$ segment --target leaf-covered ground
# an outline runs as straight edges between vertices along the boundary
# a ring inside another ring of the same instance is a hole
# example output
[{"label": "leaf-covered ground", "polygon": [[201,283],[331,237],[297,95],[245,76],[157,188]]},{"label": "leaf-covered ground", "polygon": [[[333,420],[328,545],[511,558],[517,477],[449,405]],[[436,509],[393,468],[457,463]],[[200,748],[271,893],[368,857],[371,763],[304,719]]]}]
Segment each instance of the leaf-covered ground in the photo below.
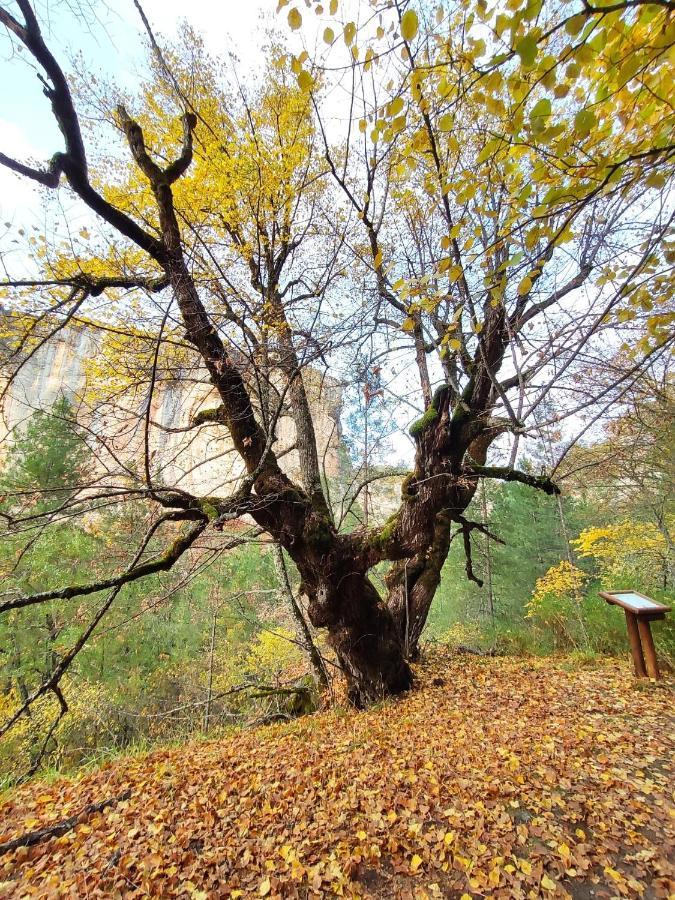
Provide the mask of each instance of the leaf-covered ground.
[{"label": "leaf-covered ground", "polygon": [[69,834],[0,857],[0,896],[141,897],[464,897],[668,897],[675,887],[670,852],[675,821],[672,791],[673,695],[668,683],[636,685],[626,664],[612,663],[574,671],[563,663],[439,655],[418,671],[418,688],[403,701],[388,703],[364,713],[333,711],[208,742],[119,761],[80,779],[28,785],[13,792],[0,808],[0,842],[66,818],[91,803],[131,791],[130,799],[84,819]]}]

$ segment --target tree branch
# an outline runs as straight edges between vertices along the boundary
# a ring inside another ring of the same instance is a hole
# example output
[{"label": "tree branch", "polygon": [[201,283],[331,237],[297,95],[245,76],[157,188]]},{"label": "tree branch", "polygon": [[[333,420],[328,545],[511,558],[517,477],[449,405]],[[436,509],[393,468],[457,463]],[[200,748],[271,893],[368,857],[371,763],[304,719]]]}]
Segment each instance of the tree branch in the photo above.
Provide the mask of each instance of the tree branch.
[{"label": "tree branch", "polygon": [[[208,524],[208,518],[204,515],[193,529],[173,542],[158,558],[150,562],[130,568],[123,572],[108,578],[86,584],[76,584],[35,594],[22,596],[0,603],[0,614],[13,609],[24,608],[51,600],[64,600],[87,595],[111,588],[117,588],[157,572],[169,570],[173,565],[201,534]],[[184,514],[176,515],[163,516],[162,521],[176,520],[180,518],[185,518]]]},{"label": "tree branch", "polygon": [[14,839],[0,844],[0,855],[6,854],[22,847],[30,847],[48,840],[54,837],[59,837],[73,829],[87,817],[93,814],[101,812],[107,808],[120,802],[127,800],[131,797],[131,790],[127,790],[116,797],[88,805],[78,813],[60,822],[42,829],[28,832]]},{"label": "tree branch", "polygon": [[547,475],[536,476],[505,466],[482,466],[473,464],[471,468],[464,471],[465,476],[472,477],[495,479],[522,483],[531,487],[539,489],[550,495],[560,494],[560,489]]}]

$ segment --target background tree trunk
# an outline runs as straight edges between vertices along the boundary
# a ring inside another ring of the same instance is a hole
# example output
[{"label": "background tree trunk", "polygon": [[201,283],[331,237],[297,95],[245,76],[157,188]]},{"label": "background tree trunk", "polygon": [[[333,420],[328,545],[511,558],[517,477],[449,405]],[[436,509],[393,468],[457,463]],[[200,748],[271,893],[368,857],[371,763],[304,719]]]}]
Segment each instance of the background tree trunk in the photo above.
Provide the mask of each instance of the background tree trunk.
[{"label": "background tree trunk", "polygon": [[282,594],[286,600],[293,618],[298,641],[304,649],[314,674],[318,686],[321,691],[327,689],[329,684],[328,674],[322,657],[316,645],[302,610],[294,593],[291,585],[285,560],[283,554],[283,550],[276,542],[273,549],[275,568]]}]

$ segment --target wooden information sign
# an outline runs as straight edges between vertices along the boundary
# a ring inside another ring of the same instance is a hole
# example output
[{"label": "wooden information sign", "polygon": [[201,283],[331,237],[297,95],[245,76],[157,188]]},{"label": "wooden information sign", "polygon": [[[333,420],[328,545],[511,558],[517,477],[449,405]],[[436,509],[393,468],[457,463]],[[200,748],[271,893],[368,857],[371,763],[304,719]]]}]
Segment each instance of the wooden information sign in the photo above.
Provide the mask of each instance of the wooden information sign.
[{"label": "wooden information sign", "polygon": [[599,593],[608,603],[623,607],[626,617],[627,627],[636,677],[649,677],[657,679],[660,677],[655,649],[649,623],[654,620],[664,619],[671,608],[655,601],[635,591],[625,590]]}]

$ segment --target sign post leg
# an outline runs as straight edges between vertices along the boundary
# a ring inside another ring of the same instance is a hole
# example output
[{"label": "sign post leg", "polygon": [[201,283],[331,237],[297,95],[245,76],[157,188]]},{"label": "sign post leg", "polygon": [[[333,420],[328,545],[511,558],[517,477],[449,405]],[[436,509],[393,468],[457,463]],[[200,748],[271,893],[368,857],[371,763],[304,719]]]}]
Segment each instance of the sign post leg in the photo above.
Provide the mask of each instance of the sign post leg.
[{"label": "sign post leg", "polygon": [[645,660],[643,654],[637,617],[630,610],[625,610],[625,614],[629,639],[636,678],[643,678],[647,676],[647,672],[645,666]]},{"label": "sign post leg", "polygon": [[648,676],[657,680],[660,676],[658,667],[657,658],[649,621],[645,619],[638,619],[639,634],[644,652],[644,655]]}]

